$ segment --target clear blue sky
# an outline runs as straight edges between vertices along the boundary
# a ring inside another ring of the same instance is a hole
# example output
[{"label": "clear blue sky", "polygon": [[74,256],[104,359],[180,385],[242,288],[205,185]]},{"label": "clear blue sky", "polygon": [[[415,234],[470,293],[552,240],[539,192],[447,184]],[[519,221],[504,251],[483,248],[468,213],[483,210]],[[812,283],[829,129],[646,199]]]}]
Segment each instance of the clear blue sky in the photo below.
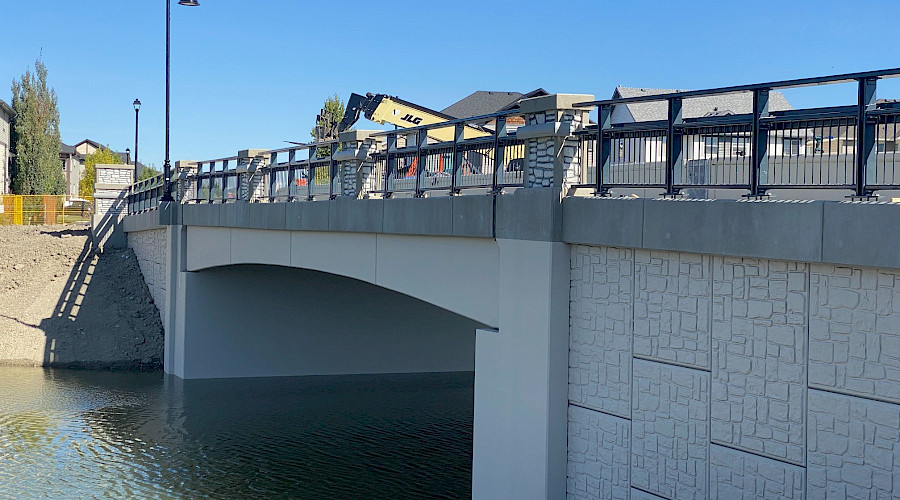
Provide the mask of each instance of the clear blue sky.
[{"label": "clear blue sky", "polygon": [[[511,90],[525,92],[541,86],[551,92],[588,93],[607,98],[617,85],[693,89],[900,67],[896,20],[900,17],[899,1],[783,1],[497,2],[458,0],[446,2],[317,2],[293,0],[200,0],[200,7],[182,7],[172,2],[172,159],[209,159],[232,155],[239,149],[282,147],[284,140],[305,141],[324,98],[335,93],[345,100],[351,92],[388,93],[438,110],[476,90]],[[41,53],[49,72],[49,83],[58,92],[63,142],[71,144],[87,137],[121,151],[133,145],[133,98],[142,99],[140,160],[163,165],[165,4],[163,0],[107,1],[32,0],[25,2],[4,2],[4,53],[0,60],[0,99],[10,102],[9,82],[21,75]],[[791,91],[787,96],[796,107],[852,103],[854,89],[833,87]],[[883,85],[878,97],[900,97],[900,78]]]}]

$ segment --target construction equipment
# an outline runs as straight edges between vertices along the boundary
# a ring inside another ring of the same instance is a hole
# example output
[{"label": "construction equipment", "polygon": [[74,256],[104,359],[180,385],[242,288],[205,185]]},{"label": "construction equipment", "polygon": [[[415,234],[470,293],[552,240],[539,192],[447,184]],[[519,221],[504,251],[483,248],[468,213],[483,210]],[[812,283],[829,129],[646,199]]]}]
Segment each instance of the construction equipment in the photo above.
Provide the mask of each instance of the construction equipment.
[{"label": "construction equipment", "polygon": [[[344,116],[338,126],[338,132],[347,131],[362,116],[369,120],[382,124],[388,123],[405,128],[437,124],[456,119],[456,118],[418,105],[393,96],[368,93],[364,96],[353,93],[348,100]],[[445,142],[454,140],[454,126],[429,130],[429,137],[439,142]],[[491,132],[475,125],[466,125],[463,139],[469,139],[490,136]]]}]

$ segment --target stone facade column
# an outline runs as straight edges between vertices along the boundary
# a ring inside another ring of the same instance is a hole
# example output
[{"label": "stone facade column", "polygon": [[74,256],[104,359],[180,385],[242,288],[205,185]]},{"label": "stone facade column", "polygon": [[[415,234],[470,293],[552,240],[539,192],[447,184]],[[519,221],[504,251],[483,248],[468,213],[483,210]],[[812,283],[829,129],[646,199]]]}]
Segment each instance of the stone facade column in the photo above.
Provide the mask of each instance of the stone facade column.
[{"label": "stone facade column", "polygon": [[268,160],[264,154],[267,151],[263,149],[248,149],[238,151],[238,157],[236,171],[239,177],[239,184],[238,201],[248,202],[255,201],[268,201],[268,180],[262,167],[266,165]]},{"label": "stone facade column", "polygon": [[570,94],[556,94],[523,100],[520,106],[527,125],[517,128],[516,137],[526,140],[526,165],[525,188],[551,187],[561,189],[563,193],[572,187],[586,181],[582,176],[583,155],[580,141],[573,135],[588,124],[589,108],[576,108],[572,105],[579,102],[594,101],[594,95]]},{"label": "stone facade column", "polygon": [[92,219],[92,232],[93,246],[102,250],[106,245],[116,248],[123,248],[127,246],[125,234],[121,226],[121,220],[127,213],[127,196],[130,188],[134,181],[134,166],[122,164],[96,164],[95,169],[95,180],[94,191],[95,207]]},{"label": "stone facade column", "polygon": [[173,196],[177,202],[182,203],[196,199],[196,186],[192,179],[196,176],[198,162],[193,160],[181,160],[175,162],[174,166],[175,170],[175,187]]},{"label": "stone facade column", "polygon": [[343,132],[339,134],[339,140],[342,148],[333,156],[338,163],[338,173],[341,177],[342,183],[342,189],[341,196],[354,197],[365,197],[369,191],[376,189],[373,178],[374,164],[372,156],[377,150],[377,140],[370,136],[378,131],[369,131],[361,130]]}]

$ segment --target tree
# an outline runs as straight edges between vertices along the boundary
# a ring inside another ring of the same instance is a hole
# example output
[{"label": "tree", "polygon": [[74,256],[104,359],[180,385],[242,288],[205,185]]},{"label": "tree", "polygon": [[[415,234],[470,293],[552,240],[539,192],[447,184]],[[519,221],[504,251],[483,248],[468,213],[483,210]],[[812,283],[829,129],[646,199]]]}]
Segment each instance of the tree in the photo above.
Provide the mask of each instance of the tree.
[{"label": "tree", "polygon": [[35,63],[34,73],[28,68],[19,81],[12,81],[12,107],[15,114],[15,123],[11,131],[12,152],[16,155],[11,174],[12,192],[19,194],[65,194],[65,181],[59,156],[61,143],[59,129],[59,114],[57,106],[57,95],[53,89],[47,87],[47,69],[39,58]]},{"label": "tree", "polygon": [[102,147],[85,157],[84,168],[79,184],[79,195],[81,198],[92,196],[94,192],[95,174],[95,164],[117,164],[121,163],[121,159],[118,154],[113,152],[107,147]]},{"label": "tree", "polygon": [[[338,126],[343,118],[345,111],[345,104],[336,94],[325,100],[323,107],[317,117],[316,125],[311,129],[310,134],[316,142],[334,140],[338,139]],[[329,177],[327,170],[319,168],[316,172],[315,180],[316,184],[327,184]],[[320,147],[316,149],[316,157],[323,158],[330,156],[330,147]]]},{"label": "tree", "polygon": [[336,94],[326,99],[320,113],[317,117],[316,126],[312,128],[310,134],[315,141],[326,141],[338,138],[338,126],[344,115],[345,111],[345,104]]},{"label": "tree", "polygon": [[140,172],[138,176],[137,181],[142,181],[161,174],[161,172],[155,168],[155,167],[152,163],[151,165],[143,167]]}]

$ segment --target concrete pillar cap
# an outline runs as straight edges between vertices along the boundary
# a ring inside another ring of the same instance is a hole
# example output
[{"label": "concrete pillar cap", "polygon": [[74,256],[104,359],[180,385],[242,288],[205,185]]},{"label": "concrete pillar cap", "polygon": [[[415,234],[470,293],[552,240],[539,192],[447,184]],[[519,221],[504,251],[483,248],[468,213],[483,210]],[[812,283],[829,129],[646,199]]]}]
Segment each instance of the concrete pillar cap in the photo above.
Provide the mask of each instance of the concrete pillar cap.
[{"label": "concrete pillar cap", "polygon": [[340,133],[338,138],[340,142],[362,141],[368,139],[373,134],[377,133],[382,131],[374,130],[352,130]]},{"label": "concrete pillar cap", "polygon": [[554,94],[550,95],[525,99],[520,102],[520,110],[524,113],[538,113],[552,110],[567,109],[582,109],[587,112],[589,108],[576,108],[572,105],[576,103],[594,101],[596,96],[588,94]]}]

